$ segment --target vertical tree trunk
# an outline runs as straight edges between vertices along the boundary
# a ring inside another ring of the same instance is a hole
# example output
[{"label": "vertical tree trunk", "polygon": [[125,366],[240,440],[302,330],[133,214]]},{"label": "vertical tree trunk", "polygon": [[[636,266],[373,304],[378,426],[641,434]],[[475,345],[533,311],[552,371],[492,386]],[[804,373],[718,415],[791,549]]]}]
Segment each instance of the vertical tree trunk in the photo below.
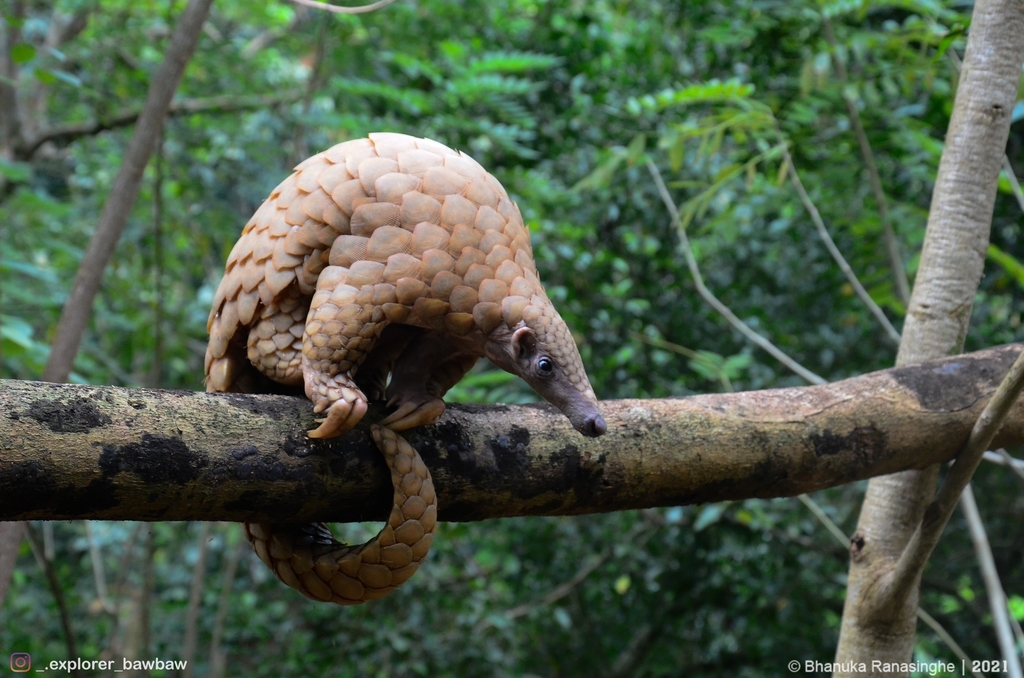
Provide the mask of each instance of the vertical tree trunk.
[{"label": "vertical tree trunk", "polygon": [[[974,300],[983,269],[999,173],[1024,59],[1024,0],[978,0],[975,6],[960,83],[935,186],[921,261],[903,331],[897,365],[914,363],[961,352]],[[852,540],[849,581],[836,662],[849,670],[850,662],[865,663],[870,675],[894,675],[872,670],[872,661],[910,662],[915,641],[919,586],[912,586],[904,596],[887,595],[894,567],[935,493],[939,468],[935,467],[876,478],[869,483],[857,530]],[[836,676],[864,676],[859,671],[836,671]]]},{"label": "vertical tree trunk", "polygon": [[44,381],[63,382],[69,375],[90,315],[94,298],[99,289],[104,270],[112,255],[137,197],[143,174],[160,134],[166,114],[186,66],[195,48],[203,25],[213,0],[191,0],[180,17],[162,62],[150,85],[143,110],[137,121],[128,149],[100,215],[96,230],[84,255],[61,316],[43,376]]}]

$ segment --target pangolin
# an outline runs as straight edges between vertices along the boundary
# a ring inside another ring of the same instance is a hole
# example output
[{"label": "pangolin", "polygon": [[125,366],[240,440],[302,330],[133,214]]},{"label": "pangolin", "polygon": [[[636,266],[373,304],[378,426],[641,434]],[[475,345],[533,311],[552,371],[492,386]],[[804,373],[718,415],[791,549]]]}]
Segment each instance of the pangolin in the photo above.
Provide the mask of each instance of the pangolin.
[{"label": "pangolin", "polygon": [[367,411],[367,401],[385,400],[396,409],[371,431],[391,470],[395,501],[388,523],[376,537],[360,547],[337,543],[325,525],[245,524],[245,530],[258,555],[287,584],[313,599],[350,605],[385,596],[411,576],[429,549],[436,520],[436,500],[430,475],[416,451],[394,431],[434,423],[446,409],[442,397],[483,356],[523,379],[564,413],[582,435],[599,436],[607,430],[574,340],[538,280],[528,230],[517,207],[500,183],[469,156],[432,140],[382,132],[337,145],[302,162],[271,194],[248,222],[228,258],[208,322],[209,341],[205,361],[207,391],[304,393],[325,417],[310,437],[334,437],[354,427]]}]

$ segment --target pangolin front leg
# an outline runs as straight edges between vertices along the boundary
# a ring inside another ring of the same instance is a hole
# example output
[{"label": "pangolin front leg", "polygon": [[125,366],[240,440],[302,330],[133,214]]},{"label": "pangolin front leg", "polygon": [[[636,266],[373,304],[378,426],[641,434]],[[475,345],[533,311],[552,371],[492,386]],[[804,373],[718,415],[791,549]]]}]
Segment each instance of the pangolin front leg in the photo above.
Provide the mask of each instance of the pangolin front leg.
[{"label": "pangolin front leg", "polygon": [[368,283],[356,273],[342,266],[328,266],[320,274],[307,319],[303,344],[302,371],[306,395],[314,403],[314,413],[328,412],[319,427],[307,433],[312,438],[334,437],[353,428],[367,412],[367,398],[353,378],[363,361],[370,352],[387,323],[380,305],[375,303],[375,280]]}]

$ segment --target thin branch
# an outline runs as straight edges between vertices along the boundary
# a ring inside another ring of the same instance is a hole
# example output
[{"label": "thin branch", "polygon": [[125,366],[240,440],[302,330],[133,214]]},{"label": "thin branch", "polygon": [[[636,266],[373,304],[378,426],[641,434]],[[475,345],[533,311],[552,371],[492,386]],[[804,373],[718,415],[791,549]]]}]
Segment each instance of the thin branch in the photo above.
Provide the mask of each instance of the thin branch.
[{"label": "thin branch", "polygon": [[59,33],[55,36],[54,47],[59,47],[74,39],[87,27],[90,16],[95,7],[87,5],[81,8],[73,15],[67,18],[60,26]]},{"label": "thin branch", "polygon": [[[132,592],[131,606],[124,645],[124,656],[133,659],[139,659],[149,656],[151,643],[150,616],[151,593],[153,592],[155,575],[153,563],[155,548],[155,539],[151,525],[146,525],[143,547],[142,578],[141,585]],[[130,676],[149,676],[146,671],[124,672]]]},{"label": "thin branch", "polygon": [[[568,580],[557,586],[542,597],[531,602],[520,605],[506,611],[503,616],[509,620],[525,616],[539,608],[546,607],[568,595],[593,572],[609,560],[614,553],[614,547],[610,545],[599,554],[593,556]],[[631,544],[634,550],[640,549],[650,538],[657,527],[645,522],[639,522],[623,537],[622,542]],[[478,631],[493,624],[488,618],[479,626]]]},{"label": "thin branch", "polygon": [[[302,98],[302,91],[289,91],[283,93],[256,95],[224,95],[180,100],[172,102],[167,110],[167,116],[178,116],[202,113],[228,113],[242,110],[259,109],[296,101]],[[18,157],[27,160],[44,144],[50,142],[66,144],[80,137],[95,135],[105,131],[129,126],[136,123],[143,111],[138,108],[125,108],[104,119],[58,125],[45,130],[18,148]]]},{"label": "thin branch", "polygon": [[638,665],[646,657],[669,628],[669,621],[685,611],[687,606],[685,600],[680,600],[671,605],[662,607],[656,614],[655,618],[650,620],[639,626],[621,653],[617,656],[605,678],[625,678],[638,675]]},{"label": "thin branch", "polygon": [[23,522],[0,522],[0,609],[2,609],[17,562],[17,558],[23,534]]},{"label": "thin branch", "polygon": [[248,59],[272,43],[279,38],[290,33],[295,23],[295,19],[289,26],[272,28],[264,30],[251,39],[242,49],[240,54],[243,59]]},{"label": "thin branch", "polygon": [[1019,647],[1022,655],[1024,655],[1024,629],[1016,618],[1010,614],[1009,619],[1015,635],[1018,647]]},{"label": "thin branch", "polygon": [[333,5],[315,0],[291,0],[296,4],[339,14],[357,14],[368,13],[387,6],[397,1],[395,0],[381,0],[368,5],[353,7],[344,7]]},{"label": "thin branch", "polygon": [[994,452],[992,451],[986,451],[984,455],[985,460],[995,464],[1009,467],[1009,468],[1024,481],[1024,460],[1018,459],[1012,456],[1004,449],[1000,448]]},{"label": "thin branch", "polygon": [[[21,144],[23,133],[18,96],[19,70],[11,55],[12,48],[21,41],[21,28],[24,16],[24,3],[19,0],[13,0],[0,27],[2,33],[0,43],[0,158],[12,159],[14,150]],[[7,181],[0,181],[0,186],[7,185]]]},{"label": "thin branch", "polygon": [[86,520],[84,522],[86,535],[97,594],[97,598],[103,611],[113,615],[114,610],[108,595],[104,570],[102,562],[102,557],[92,529],[92,521]]},{"label": "thin branch", "polygon": [[197,628],[200,606],[202,599],[211,526],[211,522],[203,522],[197,544],[198,553],[193,575],[185,623],[185,634],[182,655],[182,659],[186,663],[186,667],[182,674],[183,678],[191,678],[194,665],[195,650],[198,632]]},{"label": "thin branch", "polygon": [[969,482],[962,492],[960,505],[965,517],[976,553],[988,596],[989,605],[999,646],[1008,669],[1009,678],[1024,678],[1018,653],[1015,647],[1014,636],[1011,626],[1006,594],[1000,580],[988,538]]},{"label": "thin branch", "polygon": [[959,645],[938,621],[923,609],[918,606],[917,613],[917,617],[932,629],[947,646],[961,659],[965,666],[972,667],[971,671],[974,678],[984,678],[983,674],[976,672],[972,666],[972,661]]},{"label": "thin branch", "polygon": [[313,64],[310,70],[302,100],[302,110],[293,131],[292,156],[290,166],[295,166],[311,154],[304,139],[306,130],[305,122],[309,117],[313,96],[322,83],[324,71],[323,67],[328,50],[328,22],[321,22],[318,30]]},{"label": "thin branch", "polygon": [[43,543],[43,550],[45,557],[49,560],[53,560],[55,556],[55,544],[54,523],[51,521],[45,521],[42,523]]},{"label": "thin branch", "polygon": [[[891,323],[882,310],[874,301],[863,286],[831,237],[819,213],[807,192],[798,174],[793,160],[783,140],[783,152],[789,176],[805,208],[810,215],[822,240],[860,299],[861,299],[882,326],[889,338],[898,346],[901,338],[899,333]],[[781,139],[781,130],[778,131]]]},{"label": "thin branch", "polygon": [[146,523],[138,523],[126,542],[121,544],[123,550],[115,571],[115,577],[111,589],[114,593],[113,606],[107,638],[107,652],[112,656],[122,655],[119,643],[119,631],[122,623],[121,619],[123,606],[125,584],[132,568],[132,562],[135,558],[135,547],[140,534]]},{"label": "thin branch", "polygon": [[763,349],[792,371],[812,384],[826,384],[826,380],[805,368],[787,355],[765,338],[751,329],[709,291],[705,285],[684,228],[679,227],[680,215],[677,207],[668,190],[656,165],[649,158],[646,164],[664,203],[672,216],[673,224],[676,228],[687,264],[699,294],[711,306],[728,320],[730,324],[755,344]]},{"label": "thin branch", "polygon": [[631,338],[661,349],[671,351],[683,355],[715,372],[725,391],[734,392],[734,386],[725,372],[699,352],[681,345],[658,338],[649,336],[630,330],[629,334]]},{"label": "thin branch", "polygon": [[[856,101],[844,88],[843,96],[865,166],[867,170],[872,192],[877,206],[890,261],[890,265],[898,297],[905,307],[910,303],[910,289],[898,240],[894,232],[889,215],[887,202],[873,152],[863,126]],[[831,23],[827,17],[823,17],[824,34],[831,49],[832,60],[841,83],[849,83],[849,78],[844,64],[838,53],[838,44]]]},{"label": "thin branch", "polygon": [[829,531],[845,549],[849,547],[850,539],[842,530],[808,494],[802,494],[797,497]]},{"label": "thin branch", "polygon": [[891,581],[884,594],[891,600],[904,600],[909,590],[916,585],[927,561],[934,548],[960,497],[967,486],[984,453],[1003,424],[1006,416],[1024,388],[1024,351],[1018,357],[978,419],[966,443],[950,469],[934,500],[925,512],[923,520],[902,552]]},{"label": "thin branch", "polygon": [[229,531],[225,532],[226,549],[230,549],[230,556],[225,566],[218,606],[213,628],[209,652],[210,674],[212,678],[222,678],[226,663],[226,656],[220,646],[227,612],[230,605],[236,571],[243,553],[249,551],[249,546],[245,538],[238,538],[233,546],[226,546],[229,542],[228,536],[233,533],[240,537],[237,525],[232,525]]},{"label": "thin branch", "polygon": [[[579,584],[583,581],[594,571],[608,561],[614,551],[609,547],[600,554],[589,558],[577,571],[573,577],[557,586],[539,599],[520,605],[506,611],[504,615],[509,621],[526,615],[539,608],[548,606],[569,594]],[[485,628],[490,625],[489,619],[484,625]]]},{"label": "thin branch", "polygon": [[153,262],[152,267],[154,292],[152,305],[153,317],[152,327],[154,343],[149,379],[150,385],[154,388],[160,388],[162,381],[162,371],[164,359],[164,296],[162,287],[164,267],[163,240],[163,231],[164,209],[163,202],[164,166],[164,129],[161,123],[154,159],[154,170],[152,205]]},{"label": "thin branch", "polygon": [[[55,600],[60,616],[69,659],[73,660],[79,656],[73,632],[71,626],[69,613],[61,586],[51,561],[47,560],[44,555],[41,543],[35,530],[30,523],[24,522],[24,532],[39,566],[43,571]],[[68,670],[72,675],[79,676],[77,665]]]}]

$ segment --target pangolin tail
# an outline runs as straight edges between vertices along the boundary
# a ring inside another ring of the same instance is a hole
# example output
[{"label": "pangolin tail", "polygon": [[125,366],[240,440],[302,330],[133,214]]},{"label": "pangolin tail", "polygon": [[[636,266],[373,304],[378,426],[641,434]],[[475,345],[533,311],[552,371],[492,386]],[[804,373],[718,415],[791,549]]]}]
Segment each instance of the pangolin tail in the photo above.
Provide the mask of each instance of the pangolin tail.
[{"label": "pangolin tail", "polygon": [[371,429],[374,440],[383,454],[390,469],[394,490],[393,508],[387,523],[375,537],[362,545],[350,546],[336,541],[324,523],[302,525],[273,523],[244,523],[244,531],[259,557],[273,570],[279,579],[311,599],[345,605],[352,605],[384,597],[412,576],[429,551],[436,523],[436,496],[429,471],[418,453],[404,438],[385,426],[373,425]]}]

